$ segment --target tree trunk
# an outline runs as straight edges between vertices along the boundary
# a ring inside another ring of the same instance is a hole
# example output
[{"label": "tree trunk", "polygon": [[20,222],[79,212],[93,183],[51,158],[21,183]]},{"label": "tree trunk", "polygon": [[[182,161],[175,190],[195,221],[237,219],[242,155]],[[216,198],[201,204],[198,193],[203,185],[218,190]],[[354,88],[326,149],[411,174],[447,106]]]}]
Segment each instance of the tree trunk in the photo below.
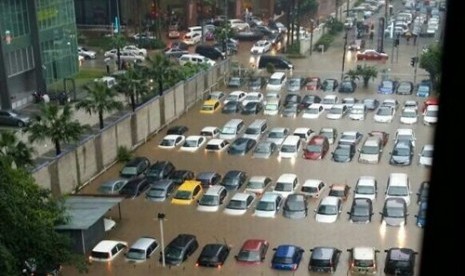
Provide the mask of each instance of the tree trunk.
[{"label": "tree trunk", "polygon": [[131,93],[130,98],[131,105],[133,113],[134,111],[135,113],[135,108],[136,106],[134,93]]},{"label": "tree trunk", "polygon": [[100,129],[103,129],[104,128],[104,124],[103,113],[101,110],[98,114],[99,118],[99,121]]},{"label": "tree trunk", "polygon": [[367,77],[363,78],[363,85],[366,89],[368,86],[370,78],[365,78]]},{"label": "tree trunk", "polygon": [[55,144],[56,156],[60,155],[61,153],[61,147],[60,142],[59,140],[55,140],[54,143]]}]

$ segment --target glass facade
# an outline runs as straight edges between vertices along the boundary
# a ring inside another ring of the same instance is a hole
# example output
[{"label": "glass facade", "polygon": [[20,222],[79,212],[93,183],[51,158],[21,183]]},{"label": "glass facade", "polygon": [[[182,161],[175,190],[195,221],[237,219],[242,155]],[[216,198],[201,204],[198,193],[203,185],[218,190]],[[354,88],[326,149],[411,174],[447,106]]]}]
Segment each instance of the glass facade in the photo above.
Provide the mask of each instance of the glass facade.
[{"label": "glass facade", "polygon": [[1,104],[2,108],[11,108],[13,100],[30,95],[32,91],[46,89],[47,85],[60,81],[64,78],[73,77],[78,71],[77,39],[74,6],[74,0],[0,0],[0,32],[2,39],[0,43],[0,53],[2,57],[0,61]]}]

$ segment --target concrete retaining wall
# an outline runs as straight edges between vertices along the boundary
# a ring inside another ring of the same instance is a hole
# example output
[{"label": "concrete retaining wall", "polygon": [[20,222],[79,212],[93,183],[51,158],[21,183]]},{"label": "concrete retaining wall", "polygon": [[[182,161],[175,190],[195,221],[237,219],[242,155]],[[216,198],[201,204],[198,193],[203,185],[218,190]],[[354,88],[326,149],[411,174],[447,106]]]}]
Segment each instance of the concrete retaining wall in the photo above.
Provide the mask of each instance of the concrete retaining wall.
[{"label": "concrete retaining wall", "polygon": [[102,172],[114,164],[117,159],[118,147],[122,146],[132,150],[146,141],[148,137],[155,133],[160,129],[180,116],[192,105],[197,101],[203,99],[203,95],[213,87],[217,87],[219,82],[223,82],[225,77],[229,72],[230,64],[228,59],[206,71],[201,72],[190,79],[180,83],[165,91],[163,95],[152,99],[139,107],[133,112],[124,113],[119,117],[115,117],[113,121],[105,124],[105,129],[97,130],[91,135],[82,140],[74,147],[70,147],[59,156],[54,158],[41,158],[48,161],[44,161],[31,172],[39,186],[51,190],[54,196],[72,193],[83,187]]}]

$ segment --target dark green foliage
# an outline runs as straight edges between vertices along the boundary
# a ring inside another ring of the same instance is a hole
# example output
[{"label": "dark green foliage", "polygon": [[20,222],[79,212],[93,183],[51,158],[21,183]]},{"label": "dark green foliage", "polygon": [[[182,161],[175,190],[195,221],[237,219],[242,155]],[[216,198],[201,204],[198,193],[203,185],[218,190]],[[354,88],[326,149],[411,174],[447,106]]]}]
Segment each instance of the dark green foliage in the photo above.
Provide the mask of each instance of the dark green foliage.
[{"label": "dark green foliage", "polygon": [[130,150],[125,146],[119,146],[117,152],[117,160],[120,162],[125,162],[129,161],[132,157],[132,154]]}]

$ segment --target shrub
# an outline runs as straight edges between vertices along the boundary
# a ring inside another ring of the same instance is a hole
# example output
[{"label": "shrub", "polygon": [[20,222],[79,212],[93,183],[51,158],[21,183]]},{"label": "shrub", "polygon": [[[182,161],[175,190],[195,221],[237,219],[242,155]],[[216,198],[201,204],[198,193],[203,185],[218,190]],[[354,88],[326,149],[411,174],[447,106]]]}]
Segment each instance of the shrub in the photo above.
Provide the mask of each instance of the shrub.
[{"label": "shrub", "polygon": [[273,74],[275,71],[275,67],[272,63],[268,63],[266,67],[266,70],[269,74]]},{"label": "shrub", "polygon": [[130,160],[132,156],[132,154],[130,150],[127,147],[123,146],[119,146],[117,152],[117,160],[120,162],[126,162]]},{"label": "shrub", "polygon": [[329,47],[332,42],[333,42],[334,38],[334,36],[328,33],[324,34],[323,34],[314,45],[314,50],[317,51],[320,49],[320,45],[324,45],[324,50],[326,51]]}]

